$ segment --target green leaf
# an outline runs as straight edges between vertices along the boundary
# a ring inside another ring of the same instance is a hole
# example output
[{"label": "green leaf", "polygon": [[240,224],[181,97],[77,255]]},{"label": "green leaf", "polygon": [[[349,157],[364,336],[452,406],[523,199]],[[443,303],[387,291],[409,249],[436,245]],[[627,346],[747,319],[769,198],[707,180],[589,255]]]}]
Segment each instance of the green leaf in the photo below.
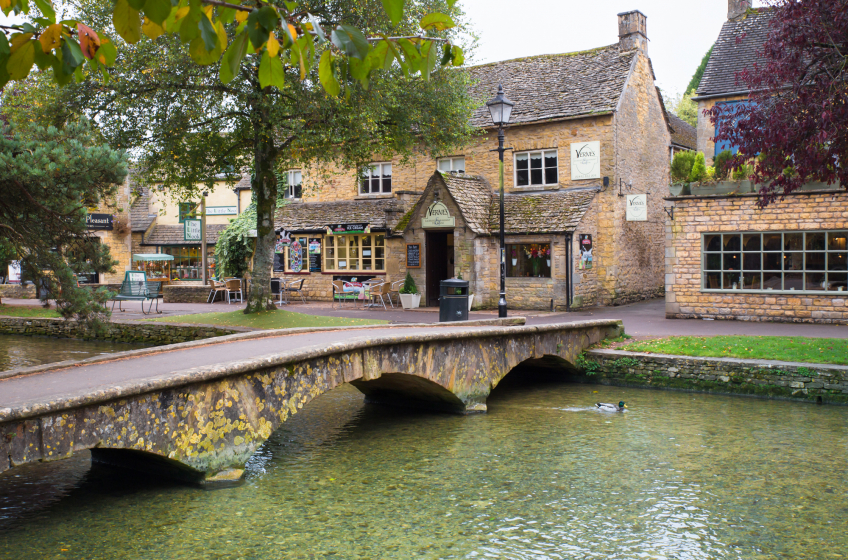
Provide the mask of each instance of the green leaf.
[{"label": "green leaf", "polygon": [[108,66],[113,66],[117,55],[117,49],[114,44],[115,43],[111,42],[106,43],[102,43],[96,54],[99,55],[103,55],[105,59],[105,64]]},{"label": "green leaf", "polygon": [[4,33],[0,33],[0,55],[6,54],[10,54],[11,50],[7,37]]},{"label": "green leaf", "polygon": [[276,28],[280,20],[278,13],[273,7],[266,5],[255,12],[259,24],[269,33]]},{"label": "green leaf", "polygon": [[404,0],[382,0],[383,7],[390,20],[392,26],[396,26],[402,18],[404,6]]},{"label": "green leaf", "polygon": [[452,62],[453,66],[458,67],[464,65],[464,54],[461,48],[457,46],[453,46],[451,50],[453,58]]},{"label": "green leaf", "polygon": [[368,89],[369,81],[369,77],[371,66],[368,61],[362,61],[355,58],[349,59],[350,75],[361,83],[364,89]]},{"label": "green leaf", "polygon": [[59,51],[53,66],[54,74],[54,80],[58,85],[63,86],[69,83],[73,76],[73,72],[65,72],[66,66],[61,58],[61,49]]},{"label": "green leaf", "polygon": [[278,57],[271,57],[266,50],[263,54],[261,60],[258,74],[261,87],[275,86],[279,89],[285,89],[285,75],[282,63]]},{"label": "green leaf", "polygon": [[51,24],[55,23],[56,17],[56,13],[50,1],[51,0],[34,0],[36,5],[41,13],[49,20]]},{"label": "green leaf", "polygon": [[449,65],[452,59],[451,50],[451,46],[448,44],[444,44],[442,48],[443,52],[442,58],[440,62],[440,66],[444,67]]},{"label": "green leaf", "polygon": [[214,50],[217,44],[217,34],[215,28],[207,17],[205,13],[202,13],[200,19],[200,25],[199,25],[201,37],[205,44],[207,50],[210,51]]},{"label": "green leaf", "polygon": [[321,26],[318,18],[309,12],[307,15],[308,22],[312,24],[313,30],[321,41],[324,42],[328,39],[327,38]]},{"label": "green leaf", "polygon": [[405,61],[409,69],[409,72],[413,74],[419,71],[421,60],[421,53],[418,51],[413,43],[407,39],[399,39],[397,43],[403,51]]},{"label": "green leaf", "polygon": [[201,17],[205,17],[200,9],[195,7],[192,7],[188,14],[180,21],[179,33],[181,42],[186,43],[191,41],[199,36],[199,29],[198,24]]},{"label": "green leaf", "polygon": [[[395,42],[388,40],[385,41],[388,46],[392,57],[397,60],[398,63],[405,76],[408,77],[409,75],[409,67],[404,60],[397,48],[397,44]],[[390,65],[390,63],[385,69],[388,70]],[[387,61],[389,57],[387,54]]]},{"label": "green leaf", "polygon": [[63,62],[71,68],[75,68],[83,64],[85,60],[85,58],[78,43],[73,38],[66,38],[62,45]]},{"label": "green leaf", "polygon": [[297,7],[297,3],[292,1],[285,1],[284,3],[287,9],[290,13],[295,11]]},{"label": "green leaf", "polygon": [[141,11],[144,7],[146,0],[127,0],[129,5],[134,9]]},{"label": "green leaf", "polygon": [[201,37],[197,37],[190,42],[189,47],[189,53],[193,60],[201,65],[209,65],[217,62],[220,58],[226,47],[227,37],[222,22],[217,22],[214,27],[215,31],[215,44],[212,50],[206,48],[206,41]]},{"label": "green leaf", "polygon": [[340,92],[340,85],[333,72],[333,59],[332,55],[329,51],[325,51],[322,55],[319,64],[319,79],[326,92],[332,96],[337,96]]},{"label": "green leaf", "polygon": [[219,75],[222,82],[226,84],[233,80],[237,74],[242,61],[246,55],[247,47],[247,34],[243,32],[236,36],[224,55],[222,59]]},{"label": "green leaf", "polygon": [[437,64],[438,58],[438,47],[436,43],[432,41],[426,41],[421,48],[422,59],[421,64],[421,72],[425,80],[428,80],[430,75]]},{"label": "green leaf", "polygon": [[30,40],[25,43],[9,56],[6,66],[10,79],[15,80],[21,80],[27,77],[34,62],[35,46],[41,44],[34,40]]},{"label": "green leaf", "polygon": [[425,30],[431,28],[438,31],[446,30],[455,26],[455,24],[449,16],[439,13],[430,13],[423,18],[420,23],[421,28]]},{"label": "green leaf", "polygon": [[220,21],[226,24],[233,23],[231,22],[235,21],[236,10],[228,8],[220,8],[219,15],[219,21]]},{"label": "green leaf", "polygon": [[118,34],[127,42],[131,44],[137,43],[141,38],[141,22],[138,10],[134,9],[129,5],[128,0],[117,0],[113,13],[113,23]]},{"label": "green leaf", "polygon": [[50,53],[46,53],[40,48],[36,48],[34,54],[34,59],[35,63],[41,71],[47,68],[52,67],[55,57],[52,53],[52,50]]},{"label": "green leaf", "polygon": [[144,13],[150,20],[160,25],[169,17],[172,7],[170,0],[146,0],[144,7]]},{"label": "green leaf", "polygon": [[370,63],[373,68],[380,68],[385,70],[389,69],[393,60],[393,55],[389,48],[388,42],[384,40],[374,45],[369,54],[369,59]]},{"label": "green leaf", "polygon": [[275,27],[269,29],[264,26],[263,21],[267,21],[269,16],[266,11],[263,16],[261,12],[267,8],[273,12],[276,18],[276,12],[268,6],[266,6],[258,10],[253,10],[248,17],[246,21],[246,28],[251,43],[257,51],[269,38],[269,34]]},{"label": "green leaf", "polygon": [[349,25],[339,25],[332,33],[332,43],[348,55],[362,60],[366,57],[370,49],[367,39],[361,31]]},{"label": "green leaf", "polygon": [[447,0],[447,4],[449,8],[454,8],[452,7],[456,4],[457,0]]}]

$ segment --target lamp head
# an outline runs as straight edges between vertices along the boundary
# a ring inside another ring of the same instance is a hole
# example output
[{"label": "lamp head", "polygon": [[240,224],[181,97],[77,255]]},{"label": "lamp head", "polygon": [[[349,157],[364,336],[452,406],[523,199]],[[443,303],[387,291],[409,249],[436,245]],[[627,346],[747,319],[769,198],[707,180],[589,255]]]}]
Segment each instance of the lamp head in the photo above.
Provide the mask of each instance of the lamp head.
[{"label": "lamp head", "polygon": [[499,83],[497,95],[486,103],[491,115],[493,123],[497,126],[502,126],[508,123],[515,103],[505,97],[503,89],[501,84]]}]

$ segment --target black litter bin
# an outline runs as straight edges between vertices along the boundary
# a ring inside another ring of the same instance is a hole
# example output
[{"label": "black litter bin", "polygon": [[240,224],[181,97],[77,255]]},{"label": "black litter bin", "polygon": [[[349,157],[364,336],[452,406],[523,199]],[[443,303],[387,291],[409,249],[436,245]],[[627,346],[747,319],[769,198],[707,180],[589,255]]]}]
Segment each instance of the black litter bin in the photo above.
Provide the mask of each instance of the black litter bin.
[{"label": "black litter bin", "polygon": [[466,281],[454,279],[440,281],[440,322],[460,321],[464,321],[468,320],[468,301],[469,283]]}]

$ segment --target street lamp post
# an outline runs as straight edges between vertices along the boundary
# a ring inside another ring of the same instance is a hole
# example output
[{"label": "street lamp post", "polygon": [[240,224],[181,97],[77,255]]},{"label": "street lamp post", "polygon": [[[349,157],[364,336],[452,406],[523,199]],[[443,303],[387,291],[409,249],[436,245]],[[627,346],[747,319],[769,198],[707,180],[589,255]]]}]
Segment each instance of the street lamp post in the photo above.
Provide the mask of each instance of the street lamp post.
[{"label": "street lamp post", "polygon": [[497,95],[486,103],[491,115],[493,123],[498,127],[498,145],[497,151],[499,155],[500,215],[500,296],[498,304],[499,318],[507,318],[507,309],[505,283],[506,272],[505,243],[504,194],[504,152],[508,149],[503,147],[505,139],[503,126],[509,122],[510,116],[515,103],[506,98],[501,84],[499,84]]}]

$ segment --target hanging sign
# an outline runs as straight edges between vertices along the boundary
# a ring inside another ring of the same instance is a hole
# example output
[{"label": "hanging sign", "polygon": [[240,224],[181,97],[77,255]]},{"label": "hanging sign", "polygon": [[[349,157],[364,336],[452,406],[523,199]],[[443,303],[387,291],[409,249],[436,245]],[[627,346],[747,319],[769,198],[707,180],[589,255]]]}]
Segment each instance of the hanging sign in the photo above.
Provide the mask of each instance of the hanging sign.
[{"label": "hanging sign", "polygon": [[647,195],[645,194],[626,195],[626,221],[647,221]]},{"label": "hanging sign", "polygon": [[88,213],[86,216],[86,228],[89,230],[106,230],[110,231],[113,230],[113,217],[111,214],[99,213]]},{"label": "hanging sign", "polygon": [[455,227],[455,217],[451,216],[449,211],[445,204],[439,201],[435,201],[427,209],[421,222],[422,228],[451,227]]},{"label": "hanging sign", "polygon": [[369,234],[371,229],[369,224],[365,223],[353,223],[349,224],[333,224],[326,226],[327,235],[364,234]]},{"label": "hanging sign", "polygon": [[600,141],[591,142],[575,143],[570,145],[571,155],[571,180],[594,179],[600,179]]},{"label": "hanging sign", "polygon": [[593,248],[592,237],[590,234],[579,234],[579,242],[580,260],[578,264],[578,269],[591,269],[593,260],[592,253]]},{"label": "hanging sign", "polygon": [[196,241],[200,242],[202,237],[201,232],[201,220],[197,219],[188,219],[184,221],[184,241]]}]

